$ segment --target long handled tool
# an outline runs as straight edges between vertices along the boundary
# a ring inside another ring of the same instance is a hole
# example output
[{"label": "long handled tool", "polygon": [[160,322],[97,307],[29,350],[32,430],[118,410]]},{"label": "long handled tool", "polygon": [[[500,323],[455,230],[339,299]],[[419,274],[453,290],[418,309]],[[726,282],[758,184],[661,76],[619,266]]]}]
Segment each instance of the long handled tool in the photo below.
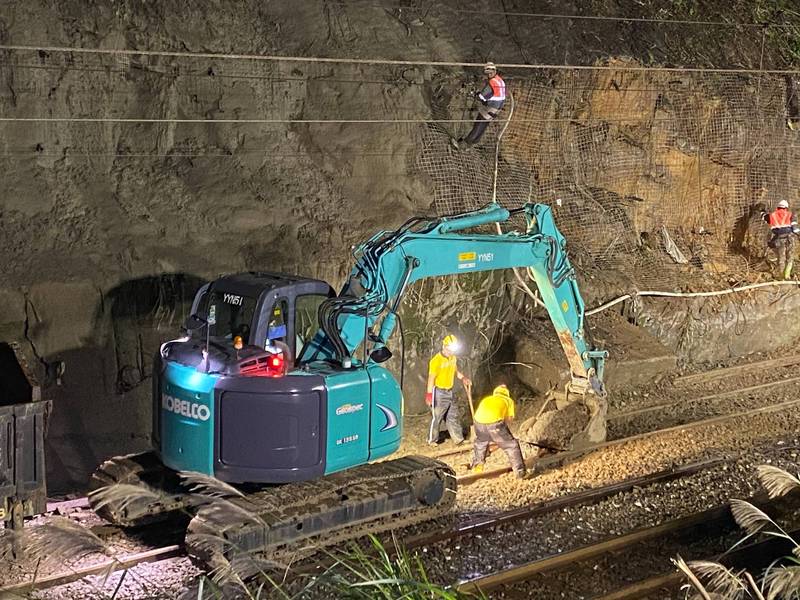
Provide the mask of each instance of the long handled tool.
[{"label": "long handled tool", "polygon": [[470,380],[470,384],[464,386],[466,392],[470,410],[471,416],[471,422],[469,436],[470,441],[474,441],[475,437],[474,416],[475,412],[473,400],[471,390],[472,385]]}]

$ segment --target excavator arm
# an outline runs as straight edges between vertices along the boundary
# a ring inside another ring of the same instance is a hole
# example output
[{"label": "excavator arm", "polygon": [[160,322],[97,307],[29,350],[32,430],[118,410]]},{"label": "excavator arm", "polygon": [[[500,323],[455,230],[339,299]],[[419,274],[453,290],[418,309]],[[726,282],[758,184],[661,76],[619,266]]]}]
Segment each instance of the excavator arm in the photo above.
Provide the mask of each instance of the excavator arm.
[{"label": "excavator arm", "polygon": [[[587,339],[584,320],[584,306],[566,250],[566,240],[556,227],[551,208],[547,205],[529,203],[512,212],[494,203],[480,210],[449,218],[433,219],[413,218],[397,230],[380,232],[355,250],[356,261],[349,279],[339,296],[322,304],[319,313],[321,329],[303,351],[300,363],[322,360],[336,361],[348,367],[358,360],[353,354],[366,339],[374,344],[367,360],[379,362],[391,355],[385,346],[395,327],[398,309],[409,285],[423,278],[513,268],[527,268],[535,281],[569,364],[571,374],[570,391],[583,395],[591,388],[598,395],[605,395],[602,379],[606,352],[592,348]],[[525,214],[526,231],[495,234],[465,232],[483,225],[505,222],[517,212]]]}]

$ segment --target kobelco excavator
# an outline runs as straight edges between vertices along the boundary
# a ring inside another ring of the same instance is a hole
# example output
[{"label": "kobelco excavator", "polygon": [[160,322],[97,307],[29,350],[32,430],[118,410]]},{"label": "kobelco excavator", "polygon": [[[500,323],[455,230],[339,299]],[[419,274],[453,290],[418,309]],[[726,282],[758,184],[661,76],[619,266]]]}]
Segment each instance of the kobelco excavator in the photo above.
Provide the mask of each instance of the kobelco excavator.
[{"label": "kobelco excavator", "polygon": [[[393,355],[387,346],[398,321],[398,310],[409,286],[422,278],[524,267],[532,274],[570,366],[569,399],[589,406],[593,442],[605,438],[605,394],[602,378],[606,352],[592,348],[587,340],[583,303],[562,236],[547,205],[530,203],[511,211],[496,204],[448,218],[412,218],[396,230],[380,232],[354,250],[355,265],[339,294],[323,281],[271,273],[248,273],[222,277],[198,290],[186,326],[186,337],[163,344],[155,359],[153,378],[153,452],[109,459],[94,473],[91,499],[99,515],[119,525],[130,526],[153,522],[178,511],[192,512],[186,546],[195,556],[226,555],[234,550],[276,557],[301,545],[328,544],[366,533],[404,526],[449,513],[457,493],[454,472],[446,463],[416,455],[376,462],[399,449],[403,425],[403,399],[400,384],[382,364]],[[239,492],[227,500],[229,511],[198,500],[181,472],[195,472],[237,486]],[[481,226],[508,221],[513,213],[524,214],[526,230],[493,234],[474,231]],[[116,483],[141,488],[141,497],[106,494]]]}]

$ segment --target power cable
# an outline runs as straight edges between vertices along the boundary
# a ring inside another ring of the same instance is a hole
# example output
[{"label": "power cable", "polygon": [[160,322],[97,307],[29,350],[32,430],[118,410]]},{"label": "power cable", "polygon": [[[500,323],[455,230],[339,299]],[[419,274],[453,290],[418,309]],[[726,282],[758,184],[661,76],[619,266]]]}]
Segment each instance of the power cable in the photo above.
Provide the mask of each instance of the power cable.
[{"label": "power cable", "polygon": [[[490,16],[499,15],[503,16],[526,17],[544,19],[579,20],[618,22],[634,22],[641,23],[716,26],[747,27],[764,27],[765,23],[749,22],[717,21],[682,19],[662,19],[650,17],[620,17],[600,15],[583,15],[560,13],[550,13],[460,9],[444,4],[440,4],[435,7],[459,14],[472,14]],[[391,6],[363,4],[358,5],[342,2],[330,2],[328,3],[348,7],[375,8],[386,10],[405,10],[419,12],[420,8],[416,6]],[[776,24],[775,27],[789,27],[793,25]]]},{"label": "power cable", "polygon": [[[482,68],[485,63],[449,61],[431,61],[365,58],[306,57],[282,55],[263,55],[228,53],[166,51],[90,48],[42,45],[38,46],[2,44],[0,51],[57,52],[122,56],[152,56],[199,59],[242,60],[277,62],[314,63],[363,65],[426,66],[438,67]],[[641,72],[648,71],[704,73],[757,74],[770,74],[791,75],[800,73],[798,69],[766,69],[683,67],[661,67],[605,65],[567,65],[539,63],[535,64],[519,63],[496,63],[499,68],[529,70],[534,69],[571,70],[580,71],[589,70]]]},{"label": "power cable", "polygon": [[[400,78],[395,80],[334,78],[325,76],[297,77],[278,75],[230,74],[215,72],[213,76],[201,71],[179,72],[153,69],[137,64],[136,68],[147,74],[169,76],[175,78],[192,78],[200,80],[227,79],[235,79],[274,82],[341,83],[395,85],[425,85],[425,83],[419,83]],[[128,69],[111,68],[106,66],[89,67],[77,66],[73,64],[53,64],[49,65],[18,63],[11,61],[0,61],[0,66],[6,66],[18,69],[27,69],[61,71],[65,69],[78,72],[113,74],[128,74]],[[513,76],[505,76],[506,80],[526,84],[528,90],[543,90],[547,92],[609,91],[608,86],[561,84],[563,85],[549,85],[537,83],[532,78]],[[623,87],[624,92],[642,92],[665,93],[664,85],[657,87]],[[754,74],[767,73],[763,71],[754,71]]]},{"label": "power cable", "polygon": [[[0,117],[0,122],[80,123],[130,123],[175,124],[179,123],[196,124],[315,124],[417,124],[472,123],[475,119],[439,119],[419,117],[403,119],[281,119],[255,118],[216,119],[194,118],[89,117]],[[601,123],[638,123],[644,121],[651,123],[665,122],[670,123],[685,122],[689,124],[698,120],[694,117],[679,117],[643,118],[639,115],[631,115],[630,117],[602,118]],[[583,119],[579,117],[567,117],[563,118],[516,118],[515,123],[581,123]]]}]

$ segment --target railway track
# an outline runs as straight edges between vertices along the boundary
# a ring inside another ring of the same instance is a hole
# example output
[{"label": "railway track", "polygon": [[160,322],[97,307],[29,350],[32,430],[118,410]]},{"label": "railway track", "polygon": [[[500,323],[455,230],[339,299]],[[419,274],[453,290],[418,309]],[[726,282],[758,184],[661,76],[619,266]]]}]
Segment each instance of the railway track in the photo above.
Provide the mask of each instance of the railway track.
[{"label": "railway track", "polygon": [[[406,540],[408,548],[416,548],[489,530],[514,521],[523,520],[565,507],[597,502],[612,495],[632,489],[692,474],[720,463],[721,458],[670,469],[567,496],[483,518],[471,519],[460,523],[451,529],[413,537]],[[579,450],[566,452],[526,461],[535,473],[558,467],[595,451],[628,443],[644,438],[705,427],[731,420],[800,407],[800,399],[772,405],[652,431],[595,445]],[[6,593],[19,593],[32,588],[45,589],[61,585],[98,573],[126,569],[144,562],[152,562],[183,555],[184,551],[179,544],[171,544],[149,551],[130,555],[89,567],[54,575],[31,582],[16,584],[0,588],[0,599]],[[497,477],[509,472],[511,468],[503,466],[479,474],[469,473],[458,476],[457,480],[460,486],[465,486],[480,480]],[[704,398],[730,395],[749,390],[765,388],[795,381],[799,377],[777,382],[770,382],[736,390],[725,391]],[[81,498],[61,503],[55,503],[48,506],[48,510],[86,506],[86,499]],[[466,448],[437,453],[438,458],[470,452],[471,448]],[[748,364],[748,368],[763,368],[765,364],[774,361],[762,361],[757,366]],[[780,364],[788,364],[786,358]],[[113,534],[117,530],[104,532]],[[108,525],[98,527],[108,529]]]},{"label": "railway track", "polygon": [[[759,543],[722,557],[730,546],[733,538],[745,536],[739,531],[727,503],[707,510],[661,523],[543,558],[459,582],[456,587],[461,592],[496,592],[502,588],[504,598],[529,597],[527,589],[536,589],[536,598],[547,597],[543,590],[552,589],[551,596],[558,596],[562,589],[569,589],[573,596],[621,600],[641,598],[660,590],[673,587],[681,583],[681,577],[674,573],[664,573],[668,561],[679,554],[689,560],[703,559],[722,560],[727,565],[739,568],[743,566],[762,566],[777,558],[791,553],[791,548],[781,544]],[[768,501],[763,495],[749,500],[772,515],[783,515],[800,505],[797,499]],[[631,583],[625,580],[625,569],[616,574],[610,565],[635,565],[637,574],[645,574],[642,580]],[[620,577],[620,583],[609,583],[608,578]],[[524,582],[526,590],[512,588]],[[588,585],[589,591],[578,589],[581,584]],[[648,563],[653,574],[647,575],[645,569]]]},{"label": "railway track", "polygon": [[685,477],[728,462],[733,459],[710,459],[686,465],[675,467],[638,477],[628,479],[605,486],[582,491],[485,517],[469,519],[457,524],[453,528],[424,534],[405,539],[404,544],[407,549],[413,549],[447,541],[451,541],[464,536],[473,535],[511,523],[526,520],[565,508],[596,503],[615,495],[627,492],[638,487],[644,487]]},{"label": "railway track", "polygon": [[[659,412],[674,406],[689,406],[715,402],[733,397],[771,389],[800,382],[800,376],[795,376],[742,387],[738,387],[709,394],[702,395],[689,399],[683,398],[630,410],[617,412],[609,414],[607,418],[608,422],[614,422]],[[750,372],[800,365],[800,354],[791,356],[764,360],[740,365],[736,365],[678,377],[673,380],[673,384],[678,388],[713,382],[728,377],[740,376]],[[464,447],[451,448],[435,452],[429,455],[437,459],[446,459],[470,453],[472,449],[471,444]],[[470,483],[465,478],[461,483]]]},{"label": "railway track", "polygon": [[[650,437],[702,428],[736,419],[745,419],[752,416],[784,410],[800,406],[799,399],[720,416],[712,417],[707,419],[642,433],[627,437],[589,446],[579,449],[556,454],[539,459],[531,457],[526,460],[526,465],[535,472],[541,471],[557,467],[593,452],[633,442]],[[479,473],[468,473],[457,477],[458,485],[467,485],[483,479],[498,477],[511,471],[511,466],[502,466]]]}]

